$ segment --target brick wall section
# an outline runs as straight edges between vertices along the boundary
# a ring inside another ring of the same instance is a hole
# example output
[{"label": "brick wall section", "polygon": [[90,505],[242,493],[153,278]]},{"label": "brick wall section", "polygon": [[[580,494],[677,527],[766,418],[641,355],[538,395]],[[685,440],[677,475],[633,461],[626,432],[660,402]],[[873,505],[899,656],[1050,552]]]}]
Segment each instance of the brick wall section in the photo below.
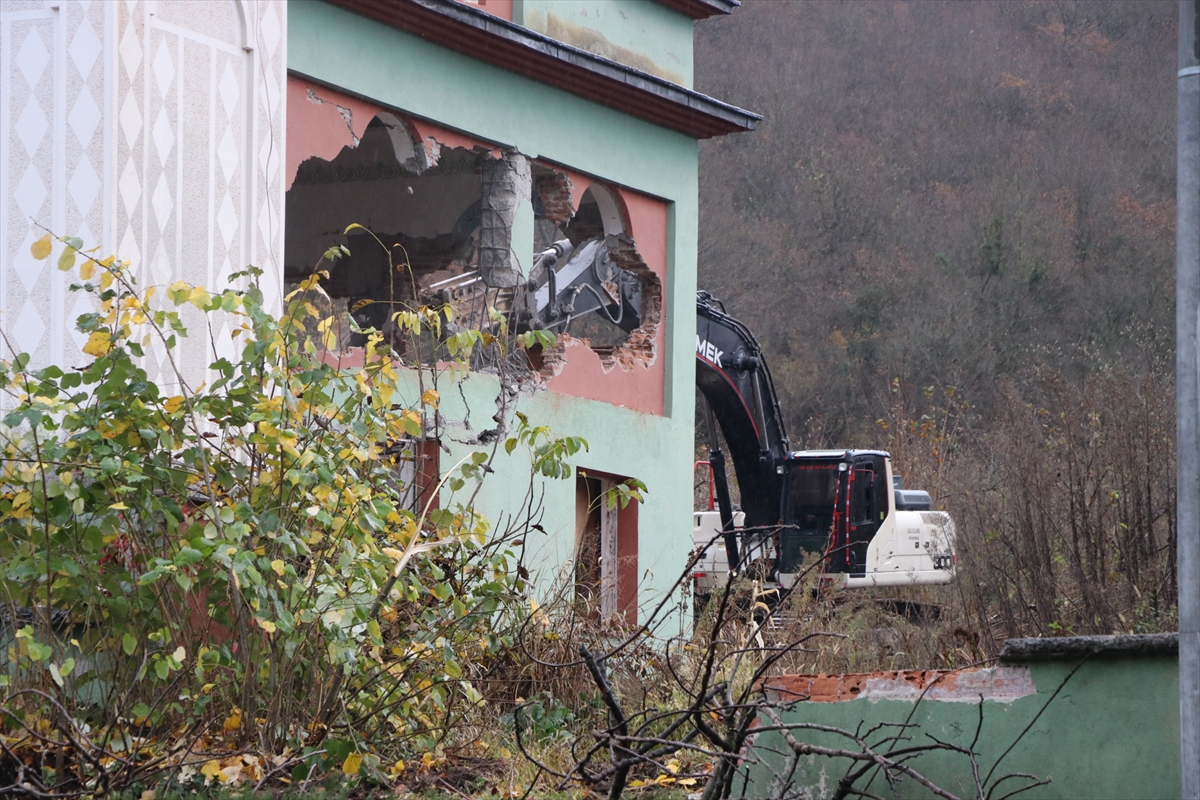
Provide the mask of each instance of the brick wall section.
[{"label": "brick wall section", "polygon": [[566,225],[574,215],[575,208],[572,196],[573,186],[570,176],[566,172],[555,170],[547,172],[541,172],[536,175],[534,189],[539,199],[545,218],[561,227]]},{"label": "brick wall section", "polygon": [[891,700],[911,702],[921,698],[927,701],[974,703],[981,699],[1004,702],[1035,694],[1036,690],[1029,669],[1024,666],[997,666],[956,670],[917,670],[846,674],[784,675],[763,680],[762,687],[771,702],[841,702],[865,698],[873,700]]}]

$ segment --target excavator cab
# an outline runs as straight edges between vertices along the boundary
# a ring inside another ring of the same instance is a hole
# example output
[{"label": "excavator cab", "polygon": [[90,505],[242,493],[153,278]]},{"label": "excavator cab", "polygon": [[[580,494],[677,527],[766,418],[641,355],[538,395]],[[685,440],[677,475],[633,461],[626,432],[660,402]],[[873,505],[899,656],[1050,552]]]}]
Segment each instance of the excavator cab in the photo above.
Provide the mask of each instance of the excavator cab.
[{"label": "excavator cab", "polygon": [[841,451],[824,456],[818,455],[808,458],[789,458],[785,464],[785,487],[783,517],[785,524],[780,533],[780,546],[779,563],[781,572],[792,573],[796,572],[806,556],[826,553],[833,524],[841,473],[839,467],[843,464]]},{"label": "excavator cab", "polygon": [[862,577],[866,571],[868,548],[889,513],[887,488],[890,484],[887,474],[888,460],[886,454],[870,452],[849,454],[840,471],[838,502],[828,556],[827,572],[843,572],[855,577]]},{"label": "excavator cab", "polygon": [[888,489],[890,483],[888,455],[877,451],[803,451],[789,454],[784,467],[786,487],[780,545],[780,573],[797,573],[806,554],[823,554],[826,558],[825,571],[862,576],[866,568],[868,547],[889,514]]}]

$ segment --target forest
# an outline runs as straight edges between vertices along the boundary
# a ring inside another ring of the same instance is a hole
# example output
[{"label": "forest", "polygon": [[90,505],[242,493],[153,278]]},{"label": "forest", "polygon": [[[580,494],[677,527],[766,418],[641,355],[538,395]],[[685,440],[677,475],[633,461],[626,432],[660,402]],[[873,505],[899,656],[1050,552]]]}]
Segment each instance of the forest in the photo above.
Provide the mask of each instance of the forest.
[{"label": "forest", "polygon": [[889,448],[907,485],[927,488],[958,522],[961,579],[954,605],[960,637],[992,653],[1004,636],[1155,630],[1174,628],[1174,319],[1175,9],[1172,3],[1081,1],[995,3],[748,3],[730,18],[697,26],[697,89],[764,114],[756,132],[707,141],[701,148],[699,283],[755,328],[772,367],[793,446]]}]

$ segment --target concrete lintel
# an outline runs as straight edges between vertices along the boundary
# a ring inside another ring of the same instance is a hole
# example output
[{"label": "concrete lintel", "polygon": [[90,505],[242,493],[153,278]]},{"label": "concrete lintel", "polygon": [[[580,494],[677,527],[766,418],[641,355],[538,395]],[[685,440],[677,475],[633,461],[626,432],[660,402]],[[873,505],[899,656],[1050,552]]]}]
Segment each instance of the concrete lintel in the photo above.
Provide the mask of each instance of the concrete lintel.
[{"label": "concrete lintel", "polygon": [[1178,654],[1179,642],[1178,633],[1159,633],[1155,634],[1138,634],[1007,639],[1000,655],[1001,661],[1024,661],[1082,657],[1086,655],[1113,657],[1152,655],[1170,656]]}]

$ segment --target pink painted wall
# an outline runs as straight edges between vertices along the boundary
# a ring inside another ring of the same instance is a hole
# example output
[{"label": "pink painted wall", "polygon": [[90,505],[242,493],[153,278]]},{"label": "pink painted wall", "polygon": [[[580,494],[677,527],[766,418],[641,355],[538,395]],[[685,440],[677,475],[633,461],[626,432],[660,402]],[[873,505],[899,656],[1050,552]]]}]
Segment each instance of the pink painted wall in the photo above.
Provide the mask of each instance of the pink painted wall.
[{"label": "pink painted wall", "polygon": [[[648,363],[640,360],[627,367],[618,362],[606,370],[599,356],[580,340],[567,342],[565,364],[560,372],[548,381],[547,388],[564,394],[607,402],[635,410],[659,415],[663,413],[665,389],[664,347],[667,308],[664,303],[654,342],[655,355]],[[662,296],[666,297],[667,229],[668,208],[665,202],[620,187],[616,191],[625,211],[627,228],[643,260],[660,280]],[[569,173],[573,184],[572,193],[575,204],[592,181],[575,173]]]},{"label": "pink painted wall", "polygon": [[493,15],[507,20],[512,21],[513,17],[513,0],[459,0],[459,2],[476,7]]},{"label": "pink painted wall", "polygon": [[[565,363],[559,373],[547,381],[547,389],[566,395],[597,400],[648,413],[663,414],[665,379],[664,357],[666,309],[664,305],[654,340],[654,357],[648,360],[636,359],[628,366],[618,360],[606,368],[599,356],[581,341],[573,340],[566,343]],[[301,163],[312,156],[331,161],[344,147],[353,146],[372,118],[386,109],[291,75],[288,79],[287,151],[287,180],[289,188]],[[621,205],[627,228],[648,268],[659,278],[664,298],[666,293],[667,233],[667,203],[627,189],[609,186]],[[436,146],[487,149],[498,156],[499,151],[491,145],[426,121],[402,117],[426,149]],[[572,183],[572,202],[576,206],[595,179],[566,169]]]},{"label": "pink painted wall", "polygon": [[[286,181],[289,189],[302,162],[315,156],[328,161],[335,159],[343,147],[355,146],[357,137],[361,137],[372,118],[384,110],[380,107],[290,75],[287,81],[287,130]],[[343,116],[342,110],[349,112],[350,122]]]}]

